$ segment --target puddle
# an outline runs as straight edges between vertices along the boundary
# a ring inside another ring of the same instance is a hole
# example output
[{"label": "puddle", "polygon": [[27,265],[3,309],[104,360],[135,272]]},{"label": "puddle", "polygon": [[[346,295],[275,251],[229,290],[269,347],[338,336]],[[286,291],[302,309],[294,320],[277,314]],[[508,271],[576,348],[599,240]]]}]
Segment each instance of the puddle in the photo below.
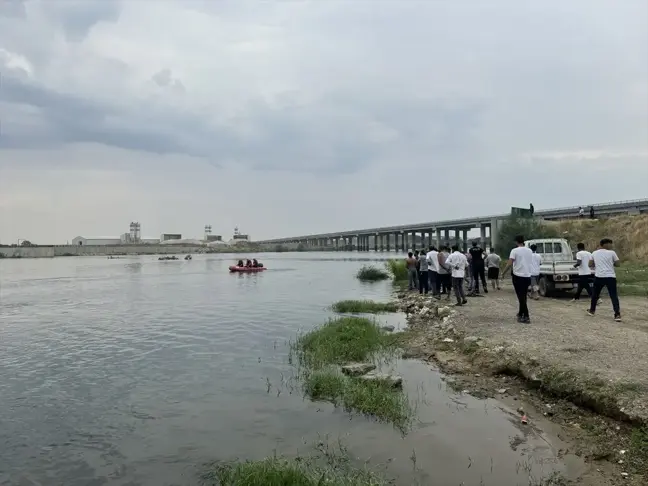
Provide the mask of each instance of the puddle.
[{"label": "puddle", "polygon": [[327,404],[313,403],[317,410],[329,416],[327,440],[334,442],[340,440],[359,464],[366,463],[382,472],[389,479],[394,478],[397,485],[534,486],[556,472],[568,478],[578,477],[586,469],[583,461],[575,455],[562,455],[569,446],[556,437],[557,430],[551,422],[530,417],[529,425],[523,425],[517,411],[494,399],[478,399],[466,394],[455,392],[444,382],[440,373],[424,363],[413,360],[398,360],[382,370],[395,372],[404,377],[404,389],[415,408],[416,420],[411,431],[404,437],[389,425],[376,423],[361,416],[352,416]]}]

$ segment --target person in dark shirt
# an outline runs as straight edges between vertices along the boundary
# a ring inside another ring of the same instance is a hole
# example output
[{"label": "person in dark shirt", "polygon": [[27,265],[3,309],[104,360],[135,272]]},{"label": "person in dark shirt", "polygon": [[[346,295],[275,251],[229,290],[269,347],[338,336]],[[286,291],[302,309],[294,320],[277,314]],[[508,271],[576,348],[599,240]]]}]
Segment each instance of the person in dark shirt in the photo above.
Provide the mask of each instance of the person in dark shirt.
[{"label": "person in dark shirt", "polygon": [[534,216],[535,209],[533,204],[531,202],[529,206],[530,214],[532,216]]},{"label": "person in dark shirt", "polygon": [[474,284],[472,291],[472,295],[479,295],[479,284],[480,278],[483,286],[484,293],[488,293],[488,288],[485,275],[485,261],[484,263],[485,254],[484,250],[479,246],[477,241],[473,241],[472,246],[469,251],[471,268]]}]

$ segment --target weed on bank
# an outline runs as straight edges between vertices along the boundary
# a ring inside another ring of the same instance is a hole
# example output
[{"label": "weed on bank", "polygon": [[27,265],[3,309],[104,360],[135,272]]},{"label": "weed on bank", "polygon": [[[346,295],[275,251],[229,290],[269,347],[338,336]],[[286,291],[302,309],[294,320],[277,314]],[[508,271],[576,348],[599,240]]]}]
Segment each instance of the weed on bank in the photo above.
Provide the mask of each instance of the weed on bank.
[{"label": "weed on bank", "polygon": [[365,265],[358,270],[356,276],[359,280],[367,282],[372,282],[386,280],[390,279],[390,275],[384,270],[371,265]]},{"label": "weed on bank", "polygon": [[402,390],[392,388],[388,383],[347,376],[341,373],[340,365],[357,362],[371,362],[383,360],[395,350],[396,341],[392,336],[385,333],[371,320],[359,317],[342,317],[331,320],[319,327],[298,337],[291,347],[291,353],[297,356],[304,393],[313,400],[325,400],[342,407],[349,412],[354,412],[373,417],[380,421],[391,423],[403,432],[408,429],[414,410]]},{"label": "weed on bank", "polygon": [[397,312],[398,308],[397,304],[392,302],[388,303],[377,302],[370,300],[343,300],[337,302],[332,305],[332,311],[339,313],[355,313],[362,314],[360,313],[368,314]]}]

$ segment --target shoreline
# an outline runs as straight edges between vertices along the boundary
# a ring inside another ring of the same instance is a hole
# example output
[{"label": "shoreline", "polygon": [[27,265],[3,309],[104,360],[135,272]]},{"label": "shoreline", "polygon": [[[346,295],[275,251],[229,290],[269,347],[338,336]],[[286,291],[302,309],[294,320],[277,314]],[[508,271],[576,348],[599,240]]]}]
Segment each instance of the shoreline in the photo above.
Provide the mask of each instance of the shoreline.
[{"label": "shoreline", "polygon": [[[448,383],[455,388],[480,398],[493,398],[514,404],[521,401],[531,405],[532,410],[519,410],[532,423],[535,417],[541,416],[559,425],[588,463],[590,470],[578,484],[594,486],[620,484],[638,485],[645,484],[648,478],[648,388],[632,381],[613,382],[576,364],[570,366],[554,360],[539,347],[520,346],[514,334],[498,332],[480,332],[480,328],[488,327],[474,310],[467,311],[472,306],[493,312],[494,305],[483,297],[471,298],[467,307],[454,308],[451,303],[421,296],[417,292],[397,291],[396,299],[400,309],[405,313],[408,327],[402,334],[403,357],[423,360],[433,364],[448,377]],[[509,317],[505,327],[517,325]]]}]

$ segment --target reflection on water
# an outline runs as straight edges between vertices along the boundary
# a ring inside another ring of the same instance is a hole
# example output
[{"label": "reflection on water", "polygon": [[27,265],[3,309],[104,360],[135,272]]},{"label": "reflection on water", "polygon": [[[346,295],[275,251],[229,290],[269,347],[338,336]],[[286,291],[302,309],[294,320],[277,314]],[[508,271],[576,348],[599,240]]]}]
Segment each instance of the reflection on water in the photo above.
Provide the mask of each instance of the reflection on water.
[{"label": "reflection on water", "polygon": [[[418,362],[399,361],[397,368],[406,379],[406,391],[417,406],[418,424],[405,438],[389,426],[348,414],[327,404],[305,401],[297,388],[287,386],[294,371],[287,361],[288,342],[298,330],[311,327],[327,318],[327,307],[335,300],[350,298],[387,299],[389,283],[363,284],[352,277],[365,260],[329,254],[271,254],[260,256],[270,270],[259,274],[228,274],[232,259],[217,255],[196,256],[192,261],[158,262],[156,257],[109,259],[96,257],[37,260],[8,260],[0,262],[0,469],[0,484],[87,485],[194,485],[203,464],[217,459],[260,458],[274,452],[296,454],[326,435],[334,441],[341,437],[353,457],[378,467],[400,484],[528,485],[529,470],[534,476],[563,466],[556,458],[557,442],[530,428],[520,429],[516,420],[496,402],[478,400],[446,390],[439,375]],[[382,325],[402,326],[402,316],[379,316]]]}]

